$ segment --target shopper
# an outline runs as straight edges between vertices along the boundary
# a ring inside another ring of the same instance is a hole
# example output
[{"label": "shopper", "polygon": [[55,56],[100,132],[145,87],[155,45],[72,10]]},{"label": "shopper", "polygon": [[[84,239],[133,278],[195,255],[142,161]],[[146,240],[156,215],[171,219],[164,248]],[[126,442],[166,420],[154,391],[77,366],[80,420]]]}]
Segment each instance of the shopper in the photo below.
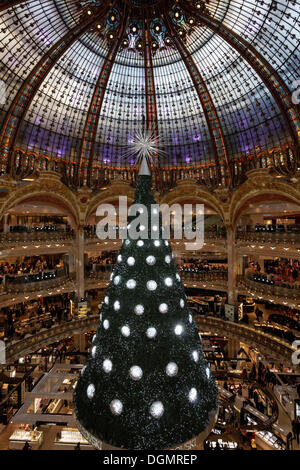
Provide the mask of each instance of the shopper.
[{"label": "shopper", "polygon": [[23,450],[24,451],[32,450],[32,449],[29,443],[28,442],[27,440],[24,445]]}]

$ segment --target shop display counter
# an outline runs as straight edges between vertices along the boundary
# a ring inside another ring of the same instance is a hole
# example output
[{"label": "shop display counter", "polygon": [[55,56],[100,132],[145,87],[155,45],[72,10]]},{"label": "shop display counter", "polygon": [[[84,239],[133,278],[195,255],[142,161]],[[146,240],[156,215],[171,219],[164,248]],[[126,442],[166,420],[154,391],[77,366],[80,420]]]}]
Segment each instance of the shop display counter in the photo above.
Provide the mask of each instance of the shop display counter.
[{"label": "shop display counter", "polygon": [[9,449],[22,450],[26,442],[27,441],[32,449],[33,450],[38,450],[40,447],[42,443],[43,439],[43,433],[39,431],[36,430],[32,431],[27,431],[19,429],[18,429],[10,436],[9,441]]},{"label": "shop display counter", "polygon": [[77,429],[73,428],[65,428],[60,431],[56,436],[53,449],[56,450],[74,450],[75,446],[80,442],[80,450],[93,450],[94,448],[80,433]]},{"label": "shop display counter", "polygon": [[256,437],[255,439],[258,446],[264,450],[286,450],[286,446],[284,442],[281,438],[277,436],[273,433],[269,431],[260,431],[256,433]]}]

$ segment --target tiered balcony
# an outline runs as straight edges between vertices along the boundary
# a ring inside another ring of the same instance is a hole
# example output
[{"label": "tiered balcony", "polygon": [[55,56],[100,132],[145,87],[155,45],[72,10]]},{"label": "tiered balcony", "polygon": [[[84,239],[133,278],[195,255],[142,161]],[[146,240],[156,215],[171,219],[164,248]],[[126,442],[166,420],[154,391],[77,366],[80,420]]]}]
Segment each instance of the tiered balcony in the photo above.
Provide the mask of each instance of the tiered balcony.
[{"label": "tiered balcony", "polygon": [[[291,366],[291,359],[295,349],[287,342],[279,338],[255,329],[253,327],[222,320],[214,317],[210,317],[198,316],[196,319],[200,332],[209,332],[244,342],[252,347],[259,347],[259,350],[269,357],[279,361],[284,364]],[[89,331],[97,329],[99,322],[99,315],[94,315],[79,319],[75,318],[71,321],[62,323],[55,325],[48,329],[43,329],[36,334],[26,335],[26,337],[20,340],[7,343],[6,354],[7,362],[14,361],[23,356],[31,352],[35,352],[42,347],[78,333],[82,334]],[[300,366],[292,366],[296,370]]]}]

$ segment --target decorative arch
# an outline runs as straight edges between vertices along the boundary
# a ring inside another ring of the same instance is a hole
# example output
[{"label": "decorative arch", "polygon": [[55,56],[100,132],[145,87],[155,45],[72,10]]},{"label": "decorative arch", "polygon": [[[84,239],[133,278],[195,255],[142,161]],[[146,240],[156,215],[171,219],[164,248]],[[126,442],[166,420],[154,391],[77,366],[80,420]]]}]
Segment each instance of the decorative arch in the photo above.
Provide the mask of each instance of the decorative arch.
[{"label": "decorative arch", "polygon": [[41,181],[38,181],[23,187],[18,188],[10,192],[8,197],[4,202],[0,210],[0,218],[2,218],[6,211],[19,204],[30,201],[37,200],[41,201],[59,203],[60,207],[64,208],[72,218],[76,226],[78,226],[80,221],[80,212],[77,200],[74,194],[65,186],[59,182],[55,183],[45,180]]},{"label": "decorative arch", "polygon": [[297,186],[293,186],[285,182],[281,182],[271,176],[260,174],[262,175],[257,174],[255,178],[249,178],[233,195],[230,206],[229,218],[234,231],[236,228],[237,222],[242,214],[248,209],[250,204],[258,203],[264,201],[279,200],[285,202],[291,202],[300,205],[300,192],[299,183]]},{"label": "decorative arch", "polygon": [[197,201],[206,204],[220,215],[225,223],[226,218],[224,209],[221,204],[219,199],[213,194],[200,186],[193,181],[182,181],[172,190],[160,199],[160,204],[167,204],[171,205],[175,203],[179,203],[184,200],[193,198],[197,203]]},{"label": "decorative arch", "polygon": [[109,203],[115,200],[121,196],[126,196],[130,202],[134,202],[134,194],[135,190],[130,184],[126,182],[118,181],[119,182],[114,182],[105,190],[95,196],[90,200],[85,213],[84,219],[86,224],[88,219],[91,215],[97,208],[101,204]]}]

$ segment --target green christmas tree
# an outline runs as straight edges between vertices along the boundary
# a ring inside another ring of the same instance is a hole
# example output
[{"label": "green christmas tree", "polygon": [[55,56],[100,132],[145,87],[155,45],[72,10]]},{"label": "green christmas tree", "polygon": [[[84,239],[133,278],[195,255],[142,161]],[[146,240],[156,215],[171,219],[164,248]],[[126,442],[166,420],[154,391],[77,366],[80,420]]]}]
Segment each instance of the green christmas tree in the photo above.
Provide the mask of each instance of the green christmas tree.
[{"label": "green christmas tree", "polygon": [[166,449],[184,443],[203,432],[215,416],[218,405],[217,388],[204,358],[198,330],[187,304],[184,287],[176,270],[169,241],[163,239],[163,232],[160,213],[156,239],[151,239],[151,216],[159,211],[152,193],[152,178],[144,159],[142,163],[135,196],[135,203],[147,208],[149,217],[148,230],[149,239],[145,239],[145,227],[139,226],[141,235],[137,241],[129,237],[123,242],[100,315],[101,321],[91,348],[91,354],[83,369],[75,390],[75,410],[78,426],[82,433],[95,447],[101,448],[102,441],[113,447],[128,449]]}]

